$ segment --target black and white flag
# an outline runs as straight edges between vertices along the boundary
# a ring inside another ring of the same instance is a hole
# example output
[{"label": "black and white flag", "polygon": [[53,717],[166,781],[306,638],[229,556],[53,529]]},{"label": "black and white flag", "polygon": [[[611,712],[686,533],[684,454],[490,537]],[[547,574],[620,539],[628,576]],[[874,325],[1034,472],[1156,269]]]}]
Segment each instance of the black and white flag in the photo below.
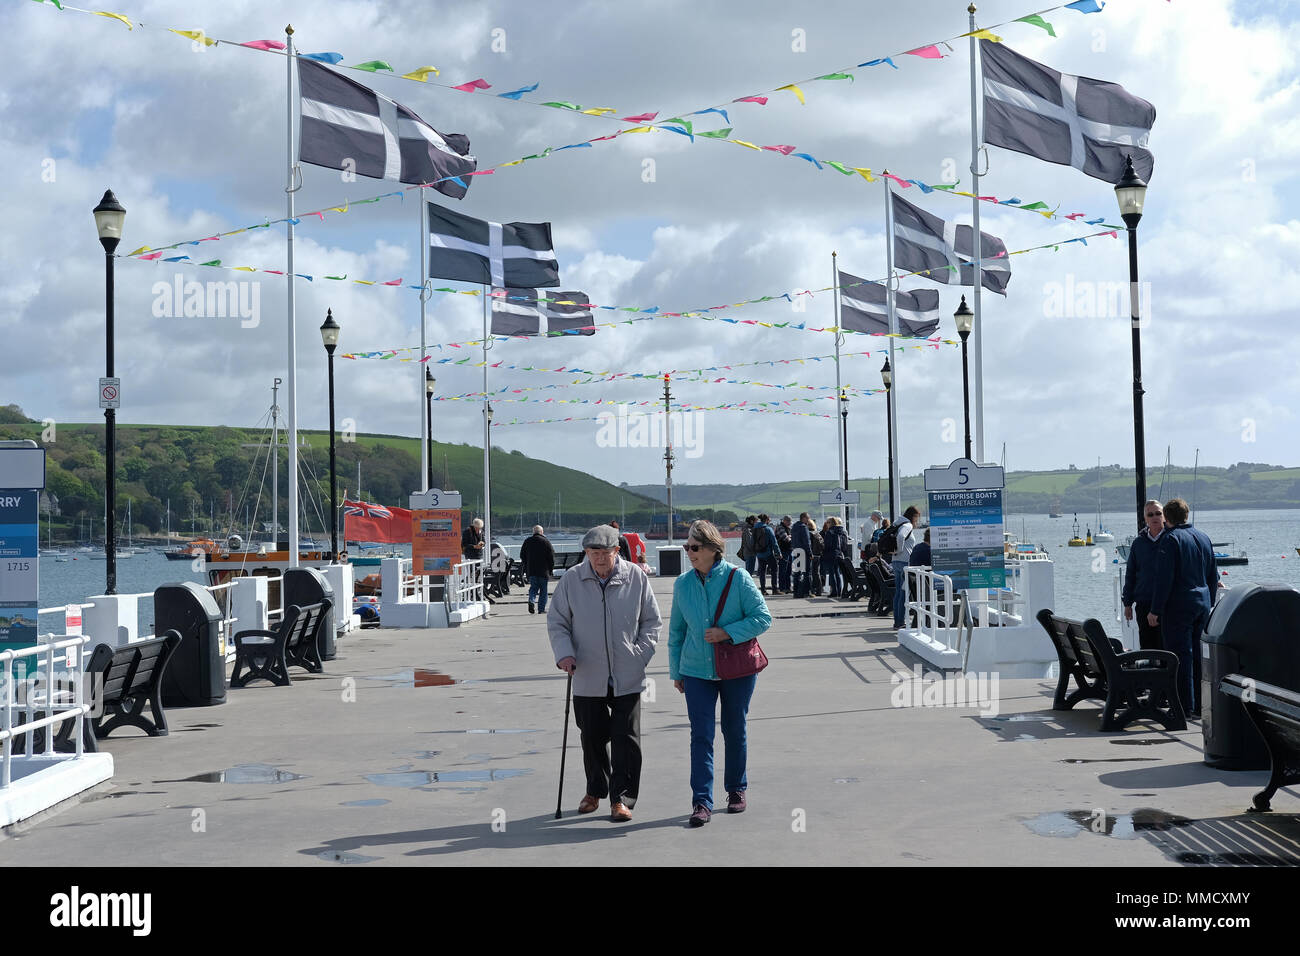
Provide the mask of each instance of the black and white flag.
[{"label": "black and white flag", "polygon": [[[887,289],[881,283],[863,280],[840,270],[839,274],[840,298],[840,325],[844,328],[866,333],[888,333]],[[939,328],[939,293],[931,288],[911,291],[895,291],[895,307],[899,335],[929,337]]]},{"label": "black and white flag", "polygon": [[[896,267],[907,272],[914,272],[939,283],[973,286],[973,227],[946,221],[912,204],[897,194],[892,194],[894,225],[894,254]],[[981,286],[989,290],[1004,295],[1012,272],[1003,240],[981,231]]]},{"label": "black and white flag", "polygon": [[345,170],[367,177],[416,184],[444,180],[432,188],[453,199],[464,198],[470,179],[451,180],[476,170],[477,159],[469,154],[469,138],[462,134],[441,134],[411,110],[349,78],[311,60],[298,59],[301,100],[299,132],[299,161],[330,168]]},{"label": "black and white flag", "polygon": [[[595,334],[594,320],[588,296],[581,292],[555,292],[546,297],[553,301],[540,301],[537,289],[508,289],[498,288],[493,290],[491,332],[495,335],[517,336],[562,333],[586,335]],[[541,319],[546,319],[546,327],[542,326]]]},{"label": "black and white flag", "polygon": [[1145,147],[1157,112],[1152,104],[1127,92],[1120,84],[1059,72],[1015,52],[1003,44],[981,39],[984,120],[983,142],[1027,154],[1048,162],[1072,166],[1092,177],[1116,184],[1124,175],[1126,157],[1131,154],[1137,174],[1149,182],[1153,168],[1153,156]]},{"label": "black and white flag", "polygon": [[497,223],[479,220],[429,202],[429,277],[462,281],[506,289],[527,289],[559,287],[558,264],[554,254],[550,223]]}]

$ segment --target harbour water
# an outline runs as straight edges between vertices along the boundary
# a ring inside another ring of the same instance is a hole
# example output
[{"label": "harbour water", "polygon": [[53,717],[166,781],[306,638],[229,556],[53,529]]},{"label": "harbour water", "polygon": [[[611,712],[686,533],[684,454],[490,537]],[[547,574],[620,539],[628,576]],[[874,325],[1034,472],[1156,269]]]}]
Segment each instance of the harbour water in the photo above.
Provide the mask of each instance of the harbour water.
[{"label": "harbour water", "polygon": [[[1116,542],[1071,548],[1066,545],[1073,527],[1073,515],[1055,519],[1042,515],[1008,515],[1005,526],[1018,540],[1040,545],[1050,553],[1055,565],[1056,611],[1070,617],[1096,617],[1104,622],[1114,617],[1114,579],[1119,566],[1114,546],[1127,540],[1133,531],[1128,514],[1103,513],[1104,526],[1115,535]],[[1246,552],[1249,564],[1222,569],[1222,579],[1228,587],[1252,583],[1280,583],[1300,589],[1300,510],[1245,510],[1198,512],[1195,524],[1216,542],[1232,542],[1231,553]],[[40,558],[40,607],[52,607],[83,602],[88,596],[104,592],[106,562],[83,555],[69,555],[63,563],[48,555]],[[150,593],[161,584],[185,581],[207,584],[202,573],[189,562],[170,561],[160,552],[145,551],[118,563],[118,593]],[[581,543],[578,535],[560,534],[551,539],[558,550],[577,550]],[[152,603],[141,602],[141,633],[150,633],[152,626]],[[59,615],[43,615],[40,624],[42,634],[62,627]],[[514,554],[524,537],[515,535],[503,535],[498,539]],[[1081,534],[1095,523],[1096,514],[1079,517]],[[378,571],[378,567],[357,567],[357,577]],[[727,556],[733,561],[737,540]],[[409,556],[409,545],[397,547]]]}]

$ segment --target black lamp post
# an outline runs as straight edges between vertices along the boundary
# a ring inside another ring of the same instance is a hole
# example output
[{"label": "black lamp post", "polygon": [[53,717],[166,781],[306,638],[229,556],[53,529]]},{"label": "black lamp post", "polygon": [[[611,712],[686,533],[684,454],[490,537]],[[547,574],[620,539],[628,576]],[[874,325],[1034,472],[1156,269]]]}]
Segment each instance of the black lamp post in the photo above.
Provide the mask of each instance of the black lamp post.
[{"label": "black lamp post", "polygon": [[428,456],[426,482],[426,490],[433,488],[433,452],[431,414],[431,402],[436,386],[436,379],[426,365],[425,372],[426,400],[426,424],[427,428],[426,437],[428,448]]},{"label": "black lamp post", "polygon": [[844,470],[843,487],[847,492],[849,485],[849,473],[848,462],[847,419],[849,407],[849,400],[845,391],[842,390],[840,397],[840,413],[842,418],[842,422],[844,453]]},{"label": "black lamp post", "polygon": [[1144,523],[1142,517],[1146,500],[1145,481],[1145,455],[1142,382],[1141,374],[1140,326],[1137,246],[1137,228],[1142,216],[1147,185],[1136,173],[1130,154],[1127,159],[1124,177],[1114,186],[1122,217],[1126,225],[1129,241],[1129,257],[1132,346],[1134,423],[1137,516],[1139,533]]},{"label": "black lamp post", "polygon": [[965,458],[971,459],[971,435],[969,393],[969,381],[967,341],[973,327],[974,313],[968,308],[964,294],[954,316],[958,333],[961,339],[962,345],[963,386]]},{"label": "black lamp post", "polygon": [[338,541],[336,455],[335,446],[335,417],[333,356],[340,336],[341,328],[332,316],[332,309],[328,309],[326,319],[320,328],[321,337],[328,356],[328,387],[330,438],[330,470],[331,560],[337,563],[339,554]]},{"label": "black lamp post", "polygon": [[[126,211],[110,190],[106,191],[99,204],[93,211],[97,232],[105,253],[106,285],[106,378],[114,378],[114,252],[120,240]],[[106,431],[105,438],[106,485],[106,595],[116,595],[115,445],[115,407],[105,408]]]},{"label": "black lamp post", "polygon": [[881,371],[882,380],[887,394],[887,437],[889,488],[889,505],[890,513],[888,518],[891,522],[895,517],[895,491],[893,473],[894,463],[892,429],[892,396],[891,392],[892,378],[892,371],[887,357]]}]

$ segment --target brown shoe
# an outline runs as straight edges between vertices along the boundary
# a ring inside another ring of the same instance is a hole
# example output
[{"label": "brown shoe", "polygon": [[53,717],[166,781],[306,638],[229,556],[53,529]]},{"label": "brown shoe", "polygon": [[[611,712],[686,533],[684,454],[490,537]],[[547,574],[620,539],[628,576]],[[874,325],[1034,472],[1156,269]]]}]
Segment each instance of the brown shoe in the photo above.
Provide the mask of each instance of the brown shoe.
[{"label": "brown shoe", "polygon": [[594,812],[599,807],[600,799],[589,795],[584,795],[578,806],[578,813],[583,814]]},{"label": "brown shoe", "polygon": [[627,806],[620,802],[615,802],[611,809],[611,822],[626,822],[632,820],[632,815],[631,811]]}]

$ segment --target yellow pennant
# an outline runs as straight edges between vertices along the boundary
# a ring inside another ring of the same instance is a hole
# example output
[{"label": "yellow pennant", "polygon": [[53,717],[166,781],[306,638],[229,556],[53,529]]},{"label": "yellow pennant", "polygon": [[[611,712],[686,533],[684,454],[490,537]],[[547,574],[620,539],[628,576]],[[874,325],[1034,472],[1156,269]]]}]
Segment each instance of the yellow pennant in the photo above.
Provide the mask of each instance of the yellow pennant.
[{"label": "yellow pennant", "polygon": [[725,141],[745,147],[761,151],[760,147],[750,142],[736,139],[730,139]]},{"label": "yellow pennant", "polygon": [[206,46],[212,46],[217,45],[218,41],[208,38],[202,30],[193,31],[189,30],[183,30],[169,29],[169,31],[197,42],[201,42]]},{"label": "yellow pennant", "polygon": [[986,39],[992,42],[1002,42],[1002,38],[987,29],[982,29],[960,35],[960,37],[972,37],[978,39]]},{"label": "yellow pennant", "polygon": [[859,174],[868,182],[875,182],[876,180],[872,174],[872,170],[869,168],[853,168],[853,170]]},{"label": "yellow pennant", "polygon": [[796,84],[789,84],[777,88],[778,91],[783,90],[788,90],[795,94],[802,106],[806,104],[805,97],[801,89]]},{"label": "yellow pennant", "polygon": [[421,82],[427,82],[428,75],[431,73],[436,76],[440,75],[439,69],[434,66],[422,66],[409,73],[403,74],[403,78]]},{"label": "yellow pennant", "polygon": [[95,15],[115,19],[125,24],[129,30],[133,29],[133,24],[128,18],[120,14],[104,11],[90,11]]},{"label": "yellow pennant", "polygon": [[581,112],[588,115],[600,116],[616,112],[616,110],[612,108],[592,108],[583,110]]},{"label": "yellow pennant", "polygon": [[151,247],[143,246],[128,254],[128,257],[132,257],[137,255],[141,253],[152,251]]}]

